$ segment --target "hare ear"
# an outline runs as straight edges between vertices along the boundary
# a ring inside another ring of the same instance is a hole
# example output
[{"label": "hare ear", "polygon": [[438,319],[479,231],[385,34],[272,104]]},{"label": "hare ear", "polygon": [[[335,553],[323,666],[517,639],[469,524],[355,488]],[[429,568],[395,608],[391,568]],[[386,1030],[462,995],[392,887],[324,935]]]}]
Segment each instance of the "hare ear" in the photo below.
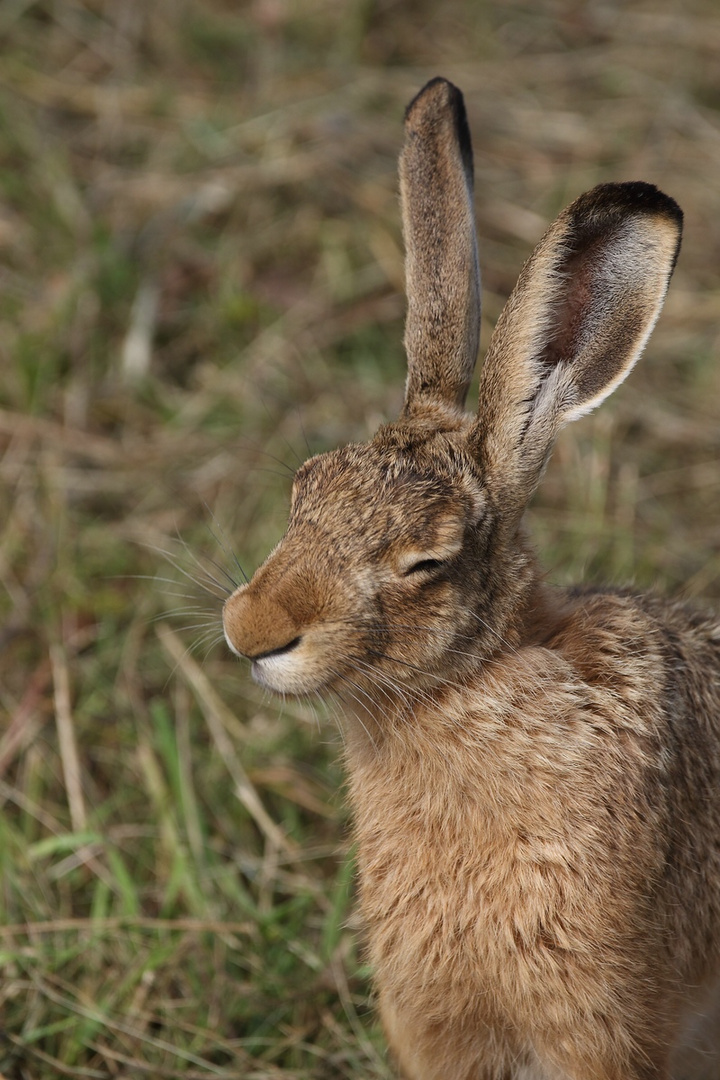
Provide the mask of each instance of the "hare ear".
[{"label": "hare ear", "polygon": [[534,490],[560,427],[594,408],[623,381],[638,359],[660,312],[679,250],[683,215],[676,203],[652,185],[637,182],[600,185],[570,204],[549,229],[522,270],[520,278],[499,319],[491,340],[480,379],[478,416],[469,439],[491,482],[493,474],[521,510]]},{"label": "hare ear", "polygon": [[417,414],[429,405],[442,404],[461,409],[471,380],[478,349],[480,317],[479,277],[473,205],[473,172],[472,149],[462,94],[454,85],[438,77],[426,85],[406,109],[406,138],[400,161],[400,187],[406,258],[406,289],[408,300],[405,341],[409,367],[403,415]]}]

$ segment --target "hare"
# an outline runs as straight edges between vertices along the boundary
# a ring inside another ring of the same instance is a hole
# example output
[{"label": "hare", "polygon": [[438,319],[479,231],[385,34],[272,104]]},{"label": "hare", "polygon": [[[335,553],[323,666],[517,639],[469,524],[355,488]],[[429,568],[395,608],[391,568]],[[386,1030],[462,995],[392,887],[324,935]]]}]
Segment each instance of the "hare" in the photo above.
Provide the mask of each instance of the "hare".
[{"label": "hare", "polygon": [[405,338],[409,370],[402,414],[368,441],[310,458],[295,475],[287,533],[262,566],[224,604],[224,631],[231,650],[251,661],[254,679],[282,695],[337,695],[344,703],[347,765],[357,841],[360,898],[381,1016],[392,1057],[405,1080],[619,1080],[720,1075],[720,1060],[697,1032],[720,970],[720,621],[688,606],[613,588],[555,589],[545,583],[523,529],[523,515],[561,426],[594,408],[626,377],[640,354],[660,311],[679,249],[683,214],[673,200],[646,183],[601,184],[563,211],[533,252],[495,328],[481,374],[477,416],[463,411],[478,347],[480,309],[471,145],[462,95],[450,82],[434,78],[408,106],[400,173],[409,301]]}]

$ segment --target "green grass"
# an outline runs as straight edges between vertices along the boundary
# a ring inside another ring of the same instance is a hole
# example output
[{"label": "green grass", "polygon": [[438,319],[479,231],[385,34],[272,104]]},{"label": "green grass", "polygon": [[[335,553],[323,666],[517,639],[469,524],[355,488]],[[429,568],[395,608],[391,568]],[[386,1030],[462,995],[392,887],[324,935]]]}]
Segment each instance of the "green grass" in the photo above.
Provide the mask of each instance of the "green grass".
[{"label": "green grass", "polygon": [[631,3],[604,15],[570,6],[449,0],[447,4],[264,0],[234,7],[217,0],[146,4],[0,3],[0,1024],[0,1073],[5,1080],[124,1076],[323,1080],[388,1076],[354,904],[352,835],[334,721],[309,706],[264,697],[218,640],[221,590],[206,579],[252,571],[283,532],[290,474],[306,454],[364,436],[398,409],[402,387],[402,255],[395,181],[403,107],[427,77],[442,71],[465,89],[476,145],[476,198],[486,296],[484,342],[532,244],[562,204],[601,179],[651,179],[679,199],[687,214],[686,243],[665,312],[644,360],[612,401],[564,435],[529,517],[551,579],[629,581],[692,595],[720,596],[720,369],[716,357],[720,321],[717,48],[720,24],[713,1]]}]

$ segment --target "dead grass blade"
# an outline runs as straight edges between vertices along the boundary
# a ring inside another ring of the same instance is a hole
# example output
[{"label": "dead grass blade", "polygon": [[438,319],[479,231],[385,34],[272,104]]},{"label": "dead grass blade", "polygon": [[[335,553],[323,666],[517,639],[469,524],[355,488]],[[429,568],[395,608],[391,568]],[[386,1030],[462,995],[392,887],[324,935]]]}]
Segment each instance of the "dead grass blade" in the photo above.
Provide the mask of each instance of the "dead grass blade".
[{"label": "dead grass blade", "polygon": [[296,854],[296,846],[283,832],[270,817],[239,759],[225,728],[234,726],[234,718],[175,632],[165,623],[159,623],[156,630],[160,642],[175,666],[191,688],[202,711],[216,747],[235,785],[235,793],[268,841],[275,847],[291,855]]},{"label": "dead grass blade", "polygon": [[50,657],[53,679],[56,721],[61,759],[73,832],[80,833],[87,829],[87,815],[82,788],[80,758],[78,750],[72,713],[69,672],[65,653],[63,647],[57,643],[50,646]]}]

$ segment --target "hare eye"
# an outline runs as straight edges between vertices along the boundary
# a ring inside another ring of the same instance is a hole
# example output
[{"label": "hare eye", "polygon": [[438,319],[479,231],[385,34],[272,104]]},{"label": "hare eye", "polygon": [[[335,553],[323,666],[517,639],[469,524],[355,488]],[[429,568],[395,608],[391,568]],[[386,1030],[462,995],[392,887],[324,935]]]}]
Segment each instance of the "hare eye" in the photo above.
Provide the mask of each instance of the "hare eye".
[{"label": "hare eye", "polygon": [[437,570],[444,566],[444,561],[437,559],[422,559],[408,567],[404,574],[405,577],[424,572],[429,572]]}]

